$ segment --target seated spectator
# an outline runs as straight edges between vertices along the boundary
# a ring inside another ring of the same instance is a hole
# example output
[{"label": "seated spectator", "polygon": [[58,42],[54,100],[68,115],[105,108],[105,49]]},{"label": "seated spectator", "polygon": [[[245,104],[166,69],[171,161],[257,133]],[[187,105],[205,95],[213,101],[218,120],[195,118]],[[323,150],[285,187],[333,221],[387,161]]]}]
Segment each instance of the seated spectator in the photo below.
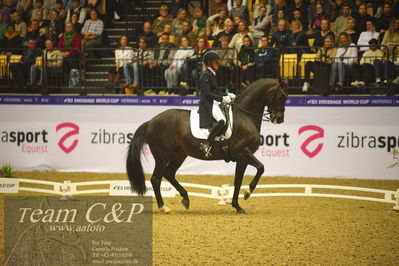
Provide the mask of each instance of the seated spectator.
[{"label": "seated spectator", "polygon": [[170,13],[175,19],[178,15],[178,13],[180,9],[184,9],[187,10],[187,5],[186,1],[182,0],[173,0],[173,2],[170,6],[171,11],[170,12]]},{"label": "seated spectator", "polygon": [[42,56],[42,52],[37,48],[35,39],[27,39],[27,47],[23,50],[21,58],[19,62],[13,63],[10,64],[10,69],[12,73],[13,77],[13,86],[19,88],[23,88],[26,83],[26,77],[28,77],[32,66],[36,63],[36,58]]},{"label": "seated spectator", "polygon": [[228,37],[229,41],[233,38],[234,34],[236,33],[234,29],[234,25],[233,21],[229,20],[226,20],[224,24],[225,24],[224,29],[225,27],[224,31],[218,33],[216,37],[213,39],[215,39],[214,42],[213,47],[221,47],[221,38],[225,36]]},{"label": "seated spectator", "polygon": [[32,20],[29,28],[24,40],[24,46],[27,46],[27,40],[32,39],[36,41],[35,44],[36,46],[40,48],[44,48],[45,46],[45,40],[44,33],[46,32],[44,28],[44,30],[40,30],[38,21],[34,20]]},{"label": "seated spectator", "polygon": [[243,19],[242,21],[240,21],[238,25],[237,32],[233,37],[230,42],[229,45],[230,48],[234,48],[238,51],[240,51],[243,44],[243,37],[248,36],[251,38],[252,38],[252,33],[250,32],[246,23]]},{"label": "seated spectator", "polygon": [[48,28],[47,37],[52,40],[53,44],[59,43],[58,42],[59,35],[63,32],[64,26],[62,22],[59,18],[58,15],[58,11],[54,10],[50,11],[51,18],[47,24],[48,24]]},{"label": "seated spectator", "polygon": [[[308,47],[309,45],[308,38],[304,32],[303,29],[301,22],[298,20],[293,20],[291,23],[291,29],[292,35],[291,33],[291,38],[290,43],[291,41],[291,46],[296,47]],[[294,49],[294,51],[298,53],[299,51],[298,49]],[[300,49],[300,51],[304,52],[306,50]]]},{"label": "seated spectator", "polygon": [[[171,24],[165,24],[164,28],[162,33],[167,33],[169,36],[169,42],[171,43],[175,43],[176,39],[176,38],[172,33],[172,28]],[[159,37],[158,43],[159,42],[161,41]]]},{"label": "seated spectator", "polygon": [[[1,41],[1,48],[5,49],[3,51],[6,55],[10,56],[12,54],[12,50],[15,49],[21,49],[22,47],[22,39],[19,33],[15,31],[15,28],[14,24],[9,24],[2,40]],[[13,52],[15,53],[13,54],[22,54],[22,50],[17,50]]]},{"label": "seated spectator", "polygon": [[[2,12],[0,12],[0,40],[4,38],[4,35],[7,29],[8,24],[4,22],[4,16]],[[26,28],[26,25],[25,26]]]},{"label": "seated spectator", "polygon": [[322,48],[318,50],[317,55],[317,56],[314,62],[313,61],[309,61],[305,63],[305,80],[304,84],[302,88],[302,92],[308,92],[310,85],[311,80],[310,79],[310,74],[311,72],[315,73],[317,72],[317,68],[324,67],[331,69],[331,64],[335,62],[334,61],[336,57],[337,49],[333,48],[335,41],[334,35],[326,35],[324,39],[324,43]]},{"label": "seated spectator", "polygon": [[12,2],[9,0],[4,0],[0,2],[0,12],[3,13],[3,22],[8,23],[11,21],[11,14],[13,13],[12,10]]},{"label": "seated spectator", "polygon": [[72,79],[73,73],[79,72],[79,61],[81,45],[81,38],[80,34],[76,33],[71,22],[65,24],[65,32],[61,35],[56,48],[60,49],[63,54],[64,60],[64,67],[66,76],[69,81],[69,86],[74,87],[78,85],[75,79]]},{"label": "seated spectator", "polygon": [[211,10],[210,15],[212,15],[217,14],[220,10],[225,9],[227,10],[227,4],[222,0],[213,0],[213,2],[211,6]]},{"label": "seated spectator", "polygon": [[[317,13],[320,12],[320,8],[317,6],[320,4],[322,5],[322,9],[324,14],[328,15],[327,19],[330,19],[329,14],[332,14],[333,16],[337,15],[332,12],[333,10],[332,2],[328,1],[309,0],[311,1],[308,1],[308,8],[307,13],[308,17],[307,19],[309,24],[309,28],[314,31],[310,26]],[[338,3],[337,7],[339,10],[339,1],[343,2],[341,1],[343,0],[337,0],[334,2]],[[336,18],[334,17],[331,19],[333,20]],[[320,18],[320,22],[322,18],[323,20],[323,17]]]},{"label": "seated spectator", "polygon": [[360,33],[356,31],[355,26],[356,28],[356,20],[354,19],[349,19],[348,22],[347,26],[347,30],[344,32],[347,33],[349,35],[353,43],[357,43],[358,39],[359,39]]},{"label": "seated spectator", "polygon": [[303,29],[306,33],[308,30],[308,23],[306,18],[301,11],[302,10],[295,10],[291,13],[293,14],[293,18],[294,20],[298,20],[302,23]]},{"label": "seated spectator", "polygon": [[255,18],[254,21],[251,31],[253,36],[254,42],[254,46],[258,46],[259,41],[265,34],[266,29],[270,22],[270,18],[266,14],[266,7],[262,6],[258,9],[258,17]]},{"label": "seated spectator", "polygon": [[330,25],[328,21],[329,20],[322,20],[321,22],[321,26],[319,31],[316,31],[316,32],[313,37],[314,37],[314,41],[313,46],[316,47],[322,47],[324,44],[324,38],[329,35],[330,36],[332,36],[335,40],[335,34],[331,31],[330,30]]},{"label": "seated spectator", "polygon": [[230,38],[227,36],[222,36],[220,39],[221,49],[217,51],[221,59],[219,67],[217,74],[218,83],[220,86],[224,86],[230,88],[234,87],[236,83],[236,79],[237,77],[236,72],[237,52],[233,49],[229,48],[229,44]]},{"label": "seated spectator", "polygon": [[173,19],[173,17],[169,14],[169,10],[168,6],[164,5],[162,5],[159,12],[160,14],[160,16],[156,18],[152,25],[152,31],[159,37],[162,35],[165,24],[171,24]]},{"label": "seated spectator", "polygon": [[177,35],[176,38],[175,45],[179,45],[177,44],[181,43],[181,38],[183,37],[187,37],[190,41],[190,46],[193,47],[195,43],[196,39],[196,37],[194,33],[191,29],[191,25],[188,21],[184,21],[182,25],[182,33]]},{"label": "seated spectator", "polygon": [[22,38],[25,38],[27,33],[27,26],[25,22],[22,19],[21,15],[19,15],[16,11],[13,15],[13,17],[15,24],[15,28],[16,32],[18,32]]},{"label": "seated spectator", "polygon": [[204,36],[198,38],[194,47],[194,54],[187,58],[183,64],[181,68],[181,81],[179,84],[180,87],[187,89],[191,86],[195,85],[194,81],[198,81],[199,76],[202,71],[202,58],[206,51],[207,51],[206,46],[207,41]]},{"label": "seated spectator", "polygon": [[254,51],[253,42],[249,35],[247,35],[243,37],[243,44],[241,48],[240,49],[238,56],[238,65],[241,71],[241,80],[245,85],[249,85],[254,79],[254,57],[255,53]]},{"label": "seated spectator", "polygon": [[136,88],[138,85],[138,76],[133,76],[133,51],[130,46],[129,48],[128,45],[128,40],[127,36],[124,35],[120,37],[119,44],[119,49],[115,49],[115,63],[116,67],[115,70],[117,74],[119,72],[123,74],[125,80],[125,84],[122,85],[125,87]]},{"label": "seated spectator", "polygon": [[374,65],[375,60],[382,60],[383,53],[378,47],[379,44],[377,39],[371,39],[369,42],[369,49],[363,53],[362,57],[360,60],[359,64],[353,64],[353,70],[355,78],[355,81],[350,83],[353,87],[363,87],[371,83],[372,76],[375,72]]},{"label": "seated spectator", "polygon": [[[155,46],[154,53],[154,61],[150,63],[149,68],[152,70],[154,78],[154,79],[151,80],[156,84],[152,84],[150,85],[157,86],[162,86],[163,84],[163,80],[165,70],[169,67],[170,61],[171,60],[168,60],[171,49],[175,48],[174,44],[169,42],[169,34],[164,32],[161,36],[161,42]],[[161,84],[156,81],[161,81],[162,83],[162,84]]]},{"label": "seated spectator", "polygon": [[380,33],[380,34],[383,33],[388,30],[390,23],[394,18],[395,17],[393,12],[392,9],[392,5],[389,3],[387,2],[383,5],[381,13],[379,16],[376,15],[377,19],[378,17],[377,23],[377,31],[381,32]]},{"label": "seated spectator", "polygon": [[[57,73],[61,73],[63,64],[63,55],[61,51],[57,49],[55,49],[53,41],[51,39],[47,39],[45,42],[46,49],[44,51],[44,60],[45,68],[42,66],[38,66],[33,64],[30,70],[31,84],[34,86],[39,85],[39,86],[43,85],[43,72],[49,81],[52,74]],[[37,82],[37,74],[41,78]]]},{"label": "seated spectator", "polygon": [[177,16],[172,22],[172,31],[171,33],[175,36],[176,36],[182,33],[183,29],[182,23],[186,21],[187,22],[189,22],[188,12],[184,9],[179,9]]},{"label": "seated spectator", "polygon": [[[67,16],[67,12],[64,8],[62,0],[56,0],[56,2],[54,6],[54,10],[56,10],[57,11],[59,15],[59,19],[62,21],[65,21]],[[50,17],[49,18],[50,20]]]},{"label": "seated spectator", "polygon": [[272,18],[271,16],[272,23],[278,23],[278,22],[281,18],[278,17],[277,14],[279,11],[283,11],[283,12],[285,16],[284,18],[291,22],[292,16],[290,9],[289,9],[285,0],[274,0],[274,7],[272,4],[273,9],[272,10]]},{"label": "seated spectator", "polygon": [[43,7],[43,0],[36,0],[35,3],[35,7],[32,11],[31,20],[36,19],[37,21],[37,13],[40,12],[42,13],[42,19],[45,18],[47,18],[48,14],[48,10]]},{"label": "seated spectator", "polygon": [[318,2],[315,6],[315,9],[316,11],[310,23],[310,27],[308,28],[313,32],[317,32],[315,31],[320,30],[321,22],[324,19],[329,19],[328,15],[325,13],[324,8],[322,3]]},{"label": "seated spectator", "polygon": [[355,44],[351,40],[347,33],[342,33],[338,35],[339,46],[340,46],[337,50],[335,62],[332,65],[332,69],[330,77],[330,86],[336,90],[334,91],[338,91],[342,90],[346,72],[350,71],[352,69],[352,65],[357,62],[358,50]]},{"label": "seated spectator", "polygon": [[219,12],[211,16],[207,19],[206,30],[206,35],[210,37],[208,38],[214,40],[219,33],[224,31],[225,29],[225,25],[226,21],[231,21],[228,17],[228,13],[227,9],[220,9]]},{"label": "seated spectator", "polygon": [[292,39],[292,33],[291,31],[287,29],[288,23],[285,19],[281,19],[278,23],[277,29],[273,34],[270,41],[270,45],[273,47],[274,46],[278,48],[282,48],[290,46],[290,42]]},{"label": "seated spectator", "polygon": [[[289,7],[290,11],[292,14],[294,19],[300,20],[304,28],[307,28],[308,23],[307,19],[308,15],[307,16],[308,5],[307,1],[299,0],[293,0],[295,1],[291,1],[291,5]],[[296,12],[297,15],[294,14],[296,10],[297,11],[299,12]],[[298,14],[300,14],[300,18],[299,19]]]},{"label": "seated spectator", "polygon": [[133,69],[133,73],[134,77],[138,77],[137,78],[138,83],[140,83],[140,73],[144,73],[142,74],[144,80],[142,81],[145,85],[148,84],[148,79],[151,78],[149,74],[149,67],[150,63],[154,60],[154,55],[153,50],[149,49],[148,48],[148,42],[146,38],[141,36],[138,40],[138,49],[136,53],[134,54]]},{"label": "seated spectator", "polygon": [[253,13],[253,17],[256,18],[259,16],[259,10],[261,7],[265,7],[266,9],[266,13],[264,14],[269,17],[271,15],[272,9],[271,5],[270,5],[268,0],[259,0],[259,4],[255,7]]},{"label": "seated spectator", "polygon": [[287,17],[286,19],[285,13],[283,9],[281,9],[277,11],[277,20],[275,23],[272,19],[270,34],[268,35],[272,36],[277,29],[278,25],[278,21],[282,20],[286,20],[288,23]]},{"label": "seated spectator", "polygon": [[89,57],[92,58],[94,57],[93,50],[90,49],[93,48],[101,47],[102,43],[102,35],[104,28],[103,20],[102,22],[98,17],[97,11],[93,10],[90,14],[91,18],[90,20],[86,21],[82,30],[83,42],[83,47],[87,52]]},{"label": "seated spectator", "polygon": [[372,22],[371,20],[366,22],[366,28],[367,30],[361,33],[357,43],[358,46],[364,46],[359,48],[359,51],[362,52],[366,51],[368,49],[369,41],[372,39],[377,39],[378,41],[379,36],[379,32],[376,32],[375,29],[376,29],[373,20]]},{"label": "seated spectator", "polygon": [[[229,12],[231,12],[231,11],[235,6],[236,8],[236,2],[233,0],[227,0],[227,7]],[[243,6],[247,6],[247,0],[243,0],[242,3]]]},{"label": "seated spectator", "polygon": [[74,30],[74,31],[80,35],[83,27],[83,25],[79,23],[79,19],[78,14],[77,15],[76,13],[71,16],[71,20],[70,23],[72,23]]},{"label": "seated spectator", "polygon": [[194,9],[194,13],[193,30],[196,36],[201,37],[206,35],[206,24],[207,18],[202,8],[198,7]]},{"label": "seated spectator", "polygon": [[167,88],[171,89],[172,88],[178,88],[181,72],[181,67],[187,58],[191,57],[194,53],[194,49],[189,49],[189,44],[190,42],[187,37],[182,37],[181,42],[180,49],[179,49],[175,52],[173,57],[170,65],[169,66],[165,71],[165,79],[167,84]]},{"label": "seated spectator", "polygon": [[36,16],[35,20],[38,22],[39,29],[46,28],[47,31],[47,21],[44,20],[43,12],[39,10],[39,11],[36,12]]},{"label": "seated spectator", "polygon": [[33,6],[33,1],[31,0],[25,0],[22,5],[18,8],[17,12],[21,15],[22,19],[27,25],[31,22]]},{"label": "seated spectator", "polygon": [[[380,60],[375,60],[376,77],[376,81],[378,84],[382,80],[386,83],[392,80],[392,83],[399,84],[399,78],[394,76],[395,75],[394,71],[395,67],[398,63],[397,61],[393,62],[391,59],[395,51],[395,46],[397,54],[398,50],[397,46],[399,45],[399,17],[392,20],[390,25],[387,31],[385,32],[383,40],[381,45],[388,47],[384,49],[384,57]],[[399,56],[396,56],[395,60],[398,60]]]},{"label": "seated spectator", "polygon": [[231,15],[231,19],[235,17],[236,16],[238,16],[245,20],[245,22],[246,22],[248,26],[250,22],[249,19],[250,19],[249,15],[249,11],[247,7],[243,5],[243,1],[241,0],[234,0],[235,4],[235,7],[232,7],[230,17]]},{"label": "seated spectator", "polygon": [[263,36],[260,41],[260,48],[256,50],[254,57],[255,68],[255,72],[259,76],[256,78],[268,77],[275,78],[279,76],[279,69],[278,54],[275,49],[269,46],[269,40],[267,36]]},{"label": "seated spectator", "polygon": [[342,4],[342,15],[338,17],[337,18],[335,21],[335,32],[338,34],[347,30],[348,21],[350,18],[354,18],[350,15],[350,7],[348,4],[344,4],[343,6]]},{"label": "seated spectator", "polygon": [[372,21],[374,22],[374,26],[375,24],[374,20],[367,12],[367,5],[363,3],[358,7],[358,11],[355,15],[354,13],[354,17],[356,20],[356,25],[355,30],[358,32],[362,32],[367,30],[366,27],[366,22],[371,20]]},{"label": "seated spectator", "polygon": [[[143,27],[143,33],[138,37],[140,38],[144,37],[147,41],[147,44],[148,48],[153,48],[158,42],[159,37],[154,33],[152,31],[152,27],[151,22],[147,21],[148,22],[144,22]],[[138,42],[137,40],[136,42]]]},{"label": "seated spectator", "polygon": [[86,13],[85,9],[81,6],[81,1],[79,0],[72,0],[71,8],[67,10],[66,23],[69,22],[71,22],[71,18],[73,14],[77,14],[78,18],[78,23],[81,23],[79,24],[84,25],[86,17]]}]

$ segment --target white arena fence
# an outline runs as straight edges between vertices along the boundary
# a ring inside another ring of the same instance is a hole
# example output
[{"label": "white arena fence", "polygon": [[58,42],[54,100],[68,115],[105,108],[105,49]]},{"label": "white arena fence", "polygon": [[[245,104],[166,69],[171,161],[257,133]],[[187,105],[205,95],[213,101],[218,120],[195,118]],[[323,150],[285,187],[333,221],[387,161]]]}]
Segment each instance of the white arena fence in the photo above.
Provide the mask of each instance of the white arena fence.
[{"label": "white arena fence", "polygon": [[[82,195],[104,193],[111,195],[109,196],[138,195],[131,192],[129,180],[116,180],[77,182],[66,181],[62,182],[56,182],[40,180],[9,178],[0,178],[0,193],[17,193],[20,191],[24,191],[57,195],[66,196]],[[257,186],[256,191],[263,189],[303,189],[303,192],[274,192],[266,193],[264,192],[252,193],[250,197],[274,197],[278,196],[293,197],[301,196],[310,197],[320,197],[350,199],[380,202],[394,204],[393,210],[399,210],[399,188],[395,191],[369,188],[329,185],[311,184],[266,184]],[[234,187],[226,184],[221,186],[215,186],[180,182],[184,188],[193,188],[199,190],[205,190],[208,192],[198,192],[188,191],[189,196],[194,196],[215,199],[222,205],[230,203],[233,195]],[[341,191],[364,192],[380,194],[378,197],[351,195],[314,192],[314,189],[324,189]],[[162,182],[161,187],[163,197],[175,197],[177,193],[169,182]],[[148,189],[146,196],[153,196],[152,188],[149,181],[145,181]],[[248,190],[250,186],[242,186],[242,190]],[[37,187],[37,184],[48,188]],[[244,194],[240,194],[240,198],[244,198]],[[97,189],[95,186],[103,186]]]}]

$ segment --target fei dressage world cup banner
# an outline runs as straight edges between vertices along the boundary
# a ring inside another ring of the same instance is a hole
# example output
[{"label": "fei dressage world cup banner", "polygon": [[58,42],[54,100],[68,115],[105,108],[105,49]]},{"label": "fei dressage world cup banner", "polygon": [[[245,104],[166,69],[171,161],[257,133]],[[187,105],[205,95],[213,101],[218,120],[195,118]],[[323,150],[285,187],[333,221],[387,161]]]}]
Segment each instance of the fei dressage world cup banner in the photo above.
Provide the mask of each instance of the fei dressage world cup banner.
[{"label": "fei dressage world cup banner", "polygon": [[[151,97],[97,96],[89,97],[47,96],[0,96],[0,164],[10,163],[16,170],[40,170],[118,172],[125,172],[125,164],[127,148],[135,131],[140,125],[159,113],[170,108],[196,109],[198,105],[198,97]],[[265,166],[265,175],[320,177],[364,178],[377,179],[399,179],[399,97],[293,97],[288,99],[284,123],[279,125],[263,122],[261,132],[261,145],[255,155]],[[209,162],[188,158],[179,170],[177,174],[209,174],[226,175],[234,173],[235,164],[222,161]],[[153,161],[150,150],[146,147],[143,152],[147,156],[143,160],[145,172],[151,173],[153,169]],[[251,174],[255,173],[255,169],[249,166],[246,173]]]}]

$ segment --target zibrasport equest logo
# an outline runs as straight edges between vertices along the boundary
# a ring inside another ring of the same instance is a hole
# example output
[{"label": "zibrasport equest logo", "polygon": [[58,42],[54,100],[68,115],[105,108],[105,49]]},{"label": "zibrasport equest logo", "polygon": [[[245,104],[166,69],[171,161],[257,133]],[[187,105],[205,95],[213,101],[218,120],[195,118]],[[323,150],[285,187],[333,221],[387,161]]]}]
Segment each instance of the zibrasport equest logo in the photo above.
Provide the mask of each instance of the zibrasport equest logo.
[{"label": "zibrasport equest logo", "polygon": [[318,126],[314,125],[308,125],[302,127],[298,130],[298,134],[300,135],[305,132],[309,131],[313,131],[317,132],[315,133],[310,136],[305,140],[304,141],[300,147],[302,151],[307,157],[312,158],[319,154],[321,151],[323,147],[323,143],[319,143],[313,150],[309,150],[309,146],[312,142],[318,140],[316,139],[324,138],[324,129]]},{"label": "zibrasport equest logo", "polygon": [[65,128],[71,129],[68,131],[63,135],[61,137],[58,142],[58,145],[61,150],[68,154],[74,150],[78,144],[78,139],[74,139],[69,145],[65,145],[68,140],[68,139],[74,136],[79,134],[79,126],[73,123],[69,122],[65,122],[56,126],[56,132],[58,132]]}]

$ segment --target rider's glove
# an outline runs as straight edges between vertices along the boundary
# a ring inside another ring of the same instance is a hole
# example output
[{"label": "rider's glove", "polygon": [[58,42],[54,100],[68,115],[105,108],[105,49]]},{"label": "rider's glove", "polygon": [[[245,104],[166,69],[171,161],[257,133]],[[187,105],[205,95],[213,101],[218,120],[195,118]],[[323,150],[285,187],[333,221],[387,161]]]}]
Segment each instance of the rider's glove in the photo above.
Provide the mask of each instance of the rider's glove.
[{"label": "rider's glove", "polygon": [[223,98],[222,102],[225,103],[230,103],[231,102],[231,98],[228,96],[223,96]]},{"label": "rider's glove", "polygon": [[237,96],[233,93],[228,93],[228,95],[232,101],[234,101],[236,97]]}]

